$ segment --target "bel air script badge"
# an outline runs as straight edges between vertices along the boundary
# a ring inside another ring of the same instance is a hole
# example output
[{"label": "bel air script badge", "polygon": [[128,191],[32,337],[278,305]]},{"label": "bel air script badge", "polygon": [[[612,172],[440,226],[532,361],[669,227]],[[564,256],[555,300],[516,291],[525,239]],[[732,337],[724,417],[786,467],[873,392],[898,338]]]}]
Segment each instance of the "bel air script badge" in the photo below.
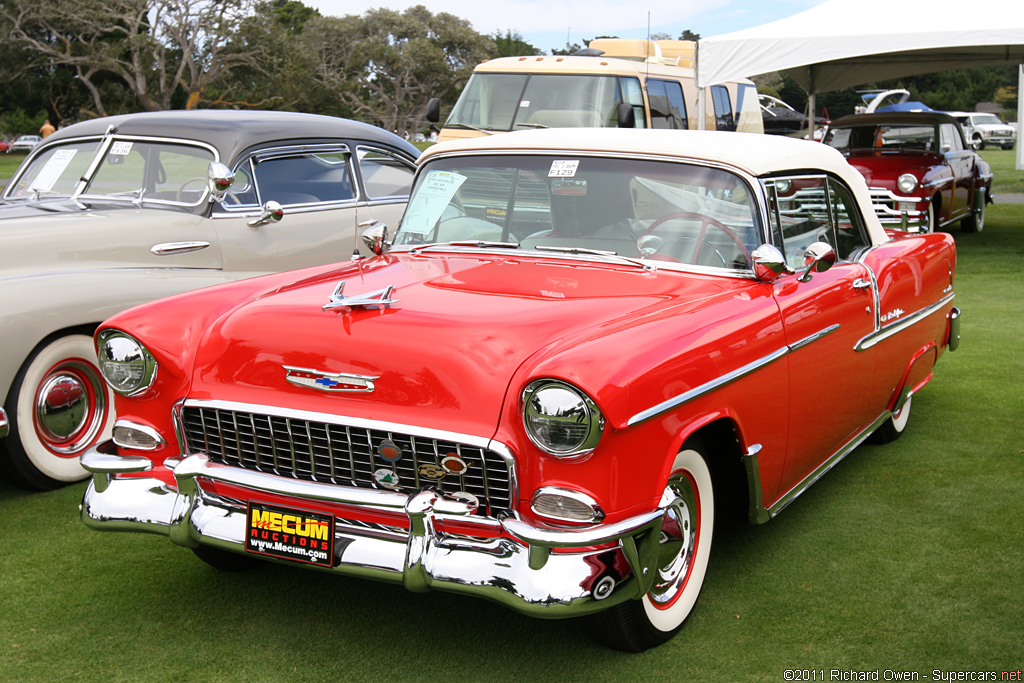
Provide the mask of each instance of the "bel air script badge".
[{"label": "bel air script badge", "polygon": [[310,369],[287,366],[282,366],[286,371],[286,380],[293,385],[330,392],[367,393],[374,391],[374,381],[380,376],[368,376],[345,373],[332,373]]}]

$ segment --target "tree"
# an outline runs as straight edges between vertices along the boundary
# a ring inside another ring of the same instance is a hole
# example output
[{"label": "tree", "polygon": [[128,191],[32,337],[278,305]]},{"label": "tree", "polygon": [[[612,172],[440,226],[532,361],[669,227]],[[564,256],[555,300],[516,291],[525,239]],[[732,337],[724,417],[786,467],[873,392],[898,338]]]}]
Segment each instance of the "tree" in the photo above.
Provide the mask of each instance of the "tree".
[{"label": "tree", "polygon": [[170,109],[174,96],[181,95],[187,108],[196,107],[209,83],[226,72],[248,62],[251,55],[226,49],[229,40],[252,7],[252,0],[40,0],[7,0],[0,5],[0,14],[10,29],[13,41],[32,52],[35,65],[70,68],[90,94],[96,116],[109,113],[104,94],[105,77],[112,75],[121,81],[136,98],[139,106],[146,110]]},{"label": "tree", "polygon": [[314,84],[349,105],[357,115],[403,135],[423,128],[426,103],[432,97],[450,100],[461,90],[476,64],[493,53],[496,48],[489,38],[474,31],[467,21],[446,13],[433,14],[421,4],[400,12],[383,8],[368,11],[363,16],[323,17],[311,20],[303,33],[303,45],[317,65]]},{"label": "tree", "polygon": [[496,32],[489,37],[495,42],[496,50],[493,57],[524,56],[542,55],[542,51],[524,40],[521,34],[514,32],[510,29],[506,29],[505,33]]}]

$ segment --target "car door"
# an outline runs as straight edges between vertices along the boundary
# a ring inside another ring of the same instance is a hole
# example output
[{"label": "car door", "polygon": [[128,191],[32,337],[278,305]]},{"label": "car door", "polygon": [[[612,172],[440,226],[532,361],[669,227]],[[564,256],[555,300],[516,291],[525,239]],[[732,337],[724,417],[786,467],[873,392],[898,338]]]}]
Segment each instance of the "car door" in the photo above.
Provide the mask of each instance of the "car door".
[{"label": "car door", "polygon": [[954,181],[953,186],[952,217],[960,216],[970,211],[975,171],[974,166],[975,154],[972,150],[966,149],[961,135],[953,123],[942,123],[940,127],[940,143],[945,162],[950,167]]},{"label": "car door", "polygon": [[[859,341],[874,330],[874,300],[870,271],[853,258],[866,243],[861,217],[852,208],[849,189],[823,176],[800,176],[769,183],[773,206],[774,240],[795,272],[774,282],[774,295],[781,313],[787,345],[790,383],[789,441],[780,492],[785,492],[813,473],[816,468],[873,420],[870,402],[873,377],[873,353],[854,351]],[[803,281],[805,251],[814,242],[825,242],[833,247],[839,260],[826,272],[812,273],[809,280]]]},{"label": "car door", "polygon": [[[229,192],[214,212],[226,270],[255,273],[287,270],[349,259],[357,251],[368,254],[358,238],[363,229],[380,221],[397,221],[407,201],[413,166],[406,160],[393,162],[404,170],[410,181],[405,184],[393,182],[393,193],[374,199],[369,198],[360,181],[359,162],[350,143],[337,143],[271,149],[252,154],[235,167],[235,179]],[[263,215],[267,201],[277,202],[284,211],[279,221]],[[382,154],[370,154],[369,165]]]}]

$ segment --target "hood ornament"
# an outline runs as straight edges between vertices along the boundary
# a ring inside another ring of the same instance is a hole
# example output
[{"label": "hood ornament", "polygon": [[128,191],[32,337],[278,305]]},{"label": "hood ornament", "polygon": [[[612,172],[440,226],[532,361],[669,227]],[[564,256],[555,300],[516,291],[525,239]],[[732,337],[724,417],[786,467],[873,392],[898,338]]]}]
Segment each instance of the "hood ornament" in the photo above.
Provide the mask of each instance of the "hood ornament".
[{"label": "hood ornament", "polygon": [[282,366],[286,371],[286,380],[293,385],[330,392],[367,393],[375,391],[374,381],[380,376],[367,376],[348,373],[333,373],[311,369],[288,366]]},{"label": "hood ornament", "polygon": [[365,294],[347,297],[342,294],[346,281],[341,281],[330,298],[329,302],[322,307],[323,311],[343,307],[354,308],[359,307],[384,309],[400,300],[392,299],[391,295],[395,287],[391,286]]}]

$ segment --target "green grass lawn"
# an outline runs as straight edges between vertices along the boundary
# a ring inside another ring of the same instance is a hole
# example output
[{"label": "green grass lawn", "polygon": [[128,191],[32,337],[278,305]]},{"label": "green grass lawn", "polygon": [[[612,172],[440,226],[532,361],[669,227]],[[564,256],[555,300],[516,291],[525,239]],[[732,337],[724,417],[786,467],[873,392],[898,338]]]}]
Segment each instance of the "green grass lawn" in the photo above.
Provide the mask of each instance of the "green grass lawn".
[{"label": "green grass lawn", "polygon": [[887,446],[862,446],[768,525],[719,530],[703,595],[692,618],[674,641],[641,655],[626,655],[597,646],[574,621],[534,621],[491,603],[443,593],[412,594],[399,587],[271,564],[246,574],[220,574],[162,536],[92,532],[79,521],[77,510],[84,483],[48,493],[25,493],[0,481],[0,680],[5,681],[623,681],[783,681],[786,669],[908,671],[931,677],[933,671],[1016,671],[1024,665],[1024,394],[1022,390],[1024,321],[1024,205],[995,205],[982,234],[956,234],[960,252],[956,304],[964,310],[962,347],[942,357],[931,384],[914,397],[912,422],[902,439]]},{"label": "green grass lawn", "polygon": [[993,172],[993,181],[992,194],[1013,194],[1024,193],[1024,170],[1019,170],[1015,168],[1017,150],[1005,150],[990,147],[978,152],[991,167]]}]

